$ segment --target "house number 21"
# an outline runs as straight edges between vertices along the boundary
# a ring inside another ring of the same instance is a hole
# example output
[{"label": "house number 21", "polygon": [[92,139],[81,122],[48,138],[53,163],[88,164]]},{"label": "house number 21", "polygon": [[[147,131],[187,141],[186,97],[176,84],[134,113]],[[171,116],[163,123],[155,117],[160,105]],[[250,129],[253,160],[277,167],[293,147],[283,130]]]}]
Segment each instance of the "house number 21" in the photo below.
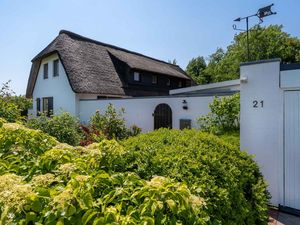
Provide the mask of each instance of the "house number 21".
[{"label": "house number 21", "polygon": [[263,108],[264,106],[264,101],[263,100],[259,101],[255,100],[253,102],[253,108]]}]

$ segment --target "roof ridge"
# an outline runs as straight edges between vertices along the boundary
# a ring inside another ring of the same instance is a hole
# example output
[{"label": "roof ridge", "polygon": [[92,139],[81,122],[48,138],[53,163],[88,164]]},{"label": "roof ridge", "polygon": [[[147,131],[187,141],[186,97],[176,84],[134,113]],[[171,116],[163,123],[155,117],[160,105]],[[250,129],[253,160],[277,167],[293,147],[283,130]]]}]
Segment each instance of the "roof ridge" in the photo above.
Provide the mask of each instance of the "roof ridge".
[{"label": "roof ridge", "polygon": [[113,45],[102,42],[86,37],[70,31],[66,30],[60,30],[59,35],[61,34],[65,34],[71,37],[72,37],[90,42],[96,44],[112,48],[118,50],[133,54],[147,58],[153,60],[166,64],[172,66],[179,67],[180,69],[179,65],[174,65],[176,64],[169,63],[165,61],[154,58],[140,53],[123,48]]}]

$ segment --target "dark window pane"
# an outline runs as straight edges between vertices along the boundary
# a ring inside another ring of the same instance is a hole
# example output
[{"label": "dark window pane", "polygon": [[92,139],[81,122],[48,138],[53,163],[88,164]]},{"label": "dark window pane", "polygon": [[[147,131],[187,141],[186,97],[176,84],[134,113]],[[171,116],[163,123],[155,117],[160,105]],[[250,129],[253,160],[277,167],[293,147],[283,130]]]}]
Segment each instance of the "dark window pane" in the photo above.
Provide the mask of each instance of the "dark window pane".
[{"label": "dark window pane", "polygon": [[169,78],[167,78],[167,80],[166,85],[169,86],[171,85],[171,82]]},{"label": "dark window pane", "polygon": [[158,76],[154,75],[152,77],[152,84],[157,84],[157,77]]},{"label": "dark window pane", "polygon": [[48,79],[48,63],[46,63],[45,65],[44,63],[43,70],[44,79]]},{"label": "dark window pane", "polygon": [[43,98],[43,112],[48,116],[52,115],[53,113],[53,97],[46,97],[48,98]]},{"label": "dark window pane", "polygon": [[182,81],[179,81],[178,83],[178,87],[182,87]]},{"label": "dark window pane", "polygon": [[53,63],[53,75],[54,77],[59,76],[59,60],[57,59],[58,60],[54,60]]},{"label": "dark window pane", "polygon": [[40,98],[37,98],[36,100],[37,108],[36,106],[37,112],[37,117],[39,115],[41,110],[40,103]]}]

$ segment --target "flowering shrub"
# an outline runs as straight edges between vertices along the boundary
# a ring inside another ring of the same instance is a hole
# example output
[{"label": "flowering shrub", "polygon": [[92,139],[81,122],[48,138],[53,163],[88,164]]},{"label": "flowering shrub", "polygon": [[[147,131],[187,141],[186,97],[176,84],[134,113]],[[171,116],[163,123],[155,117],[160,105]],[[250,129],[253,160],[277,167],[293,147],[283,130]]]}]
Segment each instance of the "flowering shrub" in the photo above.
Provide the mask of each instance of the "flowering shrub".
[{"label": "flowering shrub", "polygon": [[38,130],[28,129],[21,125],[6,123],[4,120],[0,132],[0,224],[71,224],[85,225],[110,224],[212,224],[266,224],[266,215],[268,196],[266,192],[266,186],[256,164],[246,153],[239,151],[237,147],[226,142],[214,136],[194,130],[181,131],[164,129],[130,138],[121,142],[114,140],[103,140],[85,147],[75,147],[57,142],[54,138]]},{"label": "flowering shrub", "polygon": [[120,161],[126,152],[124,148],[114,140],[104,140],[100,143],[85,147],[75,147],[59,143],[53,137],[36,130],[32,130],[20,125],[4,123],[0,130],[0,224],[43,224],[47,225],[58,224],[172,224],[205,224],[210,218],[203,209],[206,203],[202,197],[191,193],[190,189],[184,184],[177,182],[172,179],[159,176],[146,180],[131,172],[116,173],[112,170],[120,170]]}]

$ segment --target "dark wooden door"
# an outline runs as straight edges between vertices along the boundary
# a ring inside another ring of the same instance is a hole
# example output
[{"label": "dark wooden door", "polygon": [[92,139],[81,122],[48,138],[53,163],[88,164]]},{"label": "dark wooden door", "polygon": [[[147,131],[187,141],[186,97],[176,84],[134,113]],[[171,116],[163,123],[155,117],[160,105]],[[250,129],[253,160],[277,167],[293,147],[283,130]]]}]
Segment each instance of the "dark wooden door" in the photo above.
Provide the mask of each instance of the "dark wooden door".
[{"label": "dark wooden door", "polygon": [[167,104],[160,104],[156,106],[154,113],[154,129],[165,128],[172,128],[172,111],[169,105]]}]

